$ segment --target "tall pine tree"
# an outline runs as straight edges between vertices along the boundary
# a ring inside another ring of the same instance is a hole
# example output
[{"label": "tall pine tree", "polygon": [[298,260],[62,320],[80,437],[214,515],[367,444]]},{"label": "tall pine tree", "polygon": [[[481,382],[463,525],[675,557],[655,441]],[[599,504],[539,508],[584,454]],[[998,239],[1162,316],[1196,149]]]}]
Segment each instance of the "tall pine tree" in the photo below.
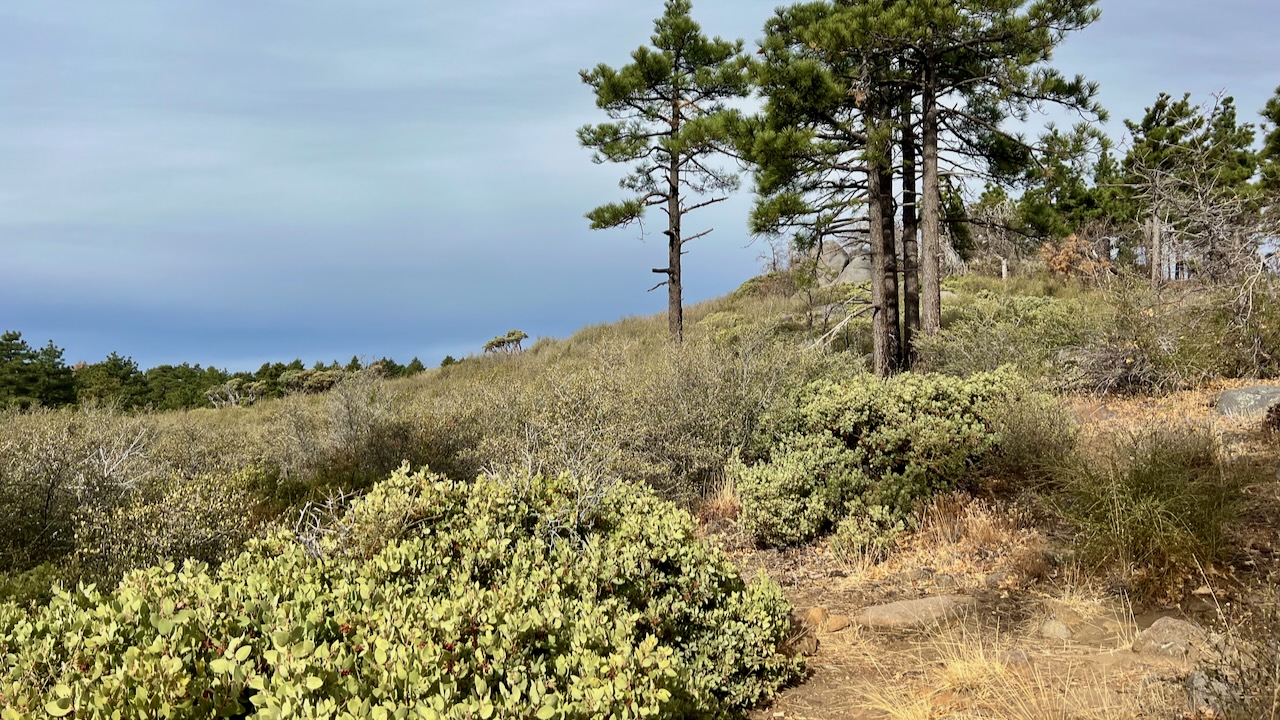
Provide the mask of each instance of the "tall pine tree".
[{"label": "tall pine tree", "polygon": [[750,94],[743,43],[707,37],[691,17],[692,3],[687,0],[666,0],[664,14],[656,20],[651,47],[640,47],[631,54],[632,63],[617,70],[605,64],[581,72],[581,79],[594,90],[598,105],[612,121],[581,128],[578,135],[582,145],[594,151],[593,161],[632,164],[632,172],[619,183],[632,197],[596,208],[587,214],[593,229],[618,228],[642,221],[647,208],[659,207],[666,217],[667,266],[652,271],[664,276],[668,292],[669,336],[678,343],[683,337],[683,286],[682,261],[685,245],[712,232],[686,233],[683,220],[689,212],[726,200],[739,183],[738,173],[717,167],[713,160],[728,149],[736,114],[725,102]]}]

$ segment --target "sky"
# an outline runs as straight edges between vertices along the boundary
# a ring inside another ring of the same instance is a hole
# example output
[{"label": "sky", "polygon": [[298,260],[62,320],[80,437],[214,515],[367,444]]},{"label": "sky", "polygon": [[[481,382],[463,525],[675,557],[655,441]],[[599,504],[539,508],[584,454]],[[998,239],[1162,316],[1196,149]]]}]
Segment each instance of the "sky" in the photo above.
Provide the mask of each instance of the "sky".
[{"label": "sky", "polygon": [[[32,346],[53,340],[69,363],[100,360],[112,351],[132,357],[143,367],[188,362],[246,371],[273,362],[420,357],[428,365],[478,352],[486,340],[516,327],[535,337],[565,337],[581,326],[664,311],[665,292],[647,293],[665,259],[665,238],[653,228],[589,231],[584,212],[620,197],[621,166],[595,165],[574,134],[580,125],[606,120],[577,72],[603,62],[619,67],[650,36],[660,0],[475,0],[459,3],[430,0],[5,0],[0,6],[0,330],[19,330]],[[1061,46],[1054,66],[1100,82],[1113,137],[1163,90],[1210,103],[1213,93],[1231,93],[1250,122],[1280,82],[1274,38],[1280,27],[1280,5],[1271,0],[1101,0],[1102,20]],[[684,272],[688,304],[725,294],[759,271],[767,243],[748,234],[749,188],[727,203],[698,212],[685,229],[716,231],[691,245]],[[696,0],[693,14],[709,34],[744,39],[754,49],[777,0]]]}]

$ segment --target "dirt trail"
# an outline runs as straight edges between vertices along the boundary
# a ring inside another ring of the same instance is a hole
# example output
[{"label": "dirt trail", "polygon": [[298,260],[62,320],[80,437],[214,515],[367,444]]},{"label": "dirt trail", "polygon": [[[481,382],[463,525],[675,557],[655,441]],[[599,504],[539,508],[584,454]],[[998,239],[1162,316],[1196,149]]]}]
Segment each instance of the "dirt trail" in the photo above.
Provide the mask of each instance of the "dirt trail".
[{"label": "dirt trail", "polygon": [[[812,676],[751,717],[838,720],[981,718],[1000,720],[1159,718],[1189,717],[1183,679],[1192,666],[1188,660],[1133,653],[1134,638],[1161,617],[1183,617],[1211,627],[1221,603],[1247,597],[1249,584],[1269,569],[1280,569],[1280,481],[1249,488],[1258,499],[1233,539],[1240,547],[1232,567],[1212,576],[1218,595],[1188,594],[1179,601],[1136,608],[1063,562],[1070,534],[1054,536],[1007,509],[963,498],[946,501],[911,540],[882,565],[844,563],[825,544],[784,551],[763,551],[749,547],[729,524],[714,533],[750,576],[762,568],[781,584],[801,616],[809,608],[824,607],[831,615],[850,616],[871,605],[944,595],[964,595],[978,600],[970,611],[952,622],[908,631],[877,631],[853,625],[835,634],[813,629],[819,643],[809,662]],[[1279,445],[1246,424],[1213,416],[1211,402],[1221,388],[1216,387],[1155,400],[1077,400],[1068,404],[1086,435],[1116,433],[1154,423],[1188,422],[1212,425],[1228,453],[1256,466],[1280,467]]]}]

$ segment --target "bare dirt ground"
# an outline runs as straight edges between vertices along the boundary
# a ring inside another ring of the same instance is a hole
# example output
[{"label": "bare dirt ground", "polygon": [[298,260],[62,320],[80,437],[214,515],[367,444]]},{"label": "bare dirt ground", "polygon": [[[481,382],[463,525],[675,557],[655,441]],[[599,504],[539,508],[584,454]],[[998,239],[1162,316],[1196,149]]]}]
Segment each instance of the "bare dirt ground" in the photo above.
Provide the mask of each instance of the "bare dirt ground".
[{"label": "bare dirt ground", "polygon": [[1081,422],[1083,436],[1123,432],[1154,423],[1190,422],[1210,425],[1238,470],[1266,480],[1249,485],[1250,508],[1233,530],[1231,559],[1220,567],[1209,567],[1164,598],[1135,603],[1072,563],[1070,528],[1049,527],[1016,507],[955,495],[931,506],[920,529],[884,563],[849,562],[824,545],[781,551],[758,550],[743,541],[730,520],[710,530],[750,575],[762,568],[784,588],[800,615],[819,607],[839,625],[865,607],[901,600],[960,595],[976,600],[964,614],[949,622],[908,630],[874,630],[854,623],[834,633],[799,622],[800,643],[809,652],[810,678],[753,715],[754,719],[787,718],[818,720],[1050,719],[1191,718],[1185,682],[1192,661],[1131,651],[1136,636],[1162,617],[1184,618],[1212,630],[1233,607],[1261,596],[1271,578],[1280,575],[1280,479],[1280,442],[1252,422],[1214,416],[1212,402],[1231,383],[1156,399],[1071,399],[1066,405]]}]

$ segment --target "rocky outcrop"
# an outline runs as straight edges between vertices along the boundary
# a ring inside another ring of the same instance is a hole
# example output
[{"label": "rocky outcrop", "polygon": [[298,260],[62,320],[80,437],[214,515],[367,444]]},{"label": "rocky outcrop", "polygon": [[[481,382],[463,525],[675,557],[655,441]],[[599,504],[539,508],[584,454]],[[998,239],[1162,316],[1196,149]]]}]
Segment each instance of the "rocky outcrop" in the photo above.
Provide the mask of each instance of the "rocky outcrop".
[{"label": "rocky outcrop", "polygon": [[855,284],[869,281],[871,276],[871,265],[869,257],[864,252],[856,251],[851,253],[833,240],[824,240],[818,253],[819,267],[819,280],[821,285],[826,286],[842,284]]}]

